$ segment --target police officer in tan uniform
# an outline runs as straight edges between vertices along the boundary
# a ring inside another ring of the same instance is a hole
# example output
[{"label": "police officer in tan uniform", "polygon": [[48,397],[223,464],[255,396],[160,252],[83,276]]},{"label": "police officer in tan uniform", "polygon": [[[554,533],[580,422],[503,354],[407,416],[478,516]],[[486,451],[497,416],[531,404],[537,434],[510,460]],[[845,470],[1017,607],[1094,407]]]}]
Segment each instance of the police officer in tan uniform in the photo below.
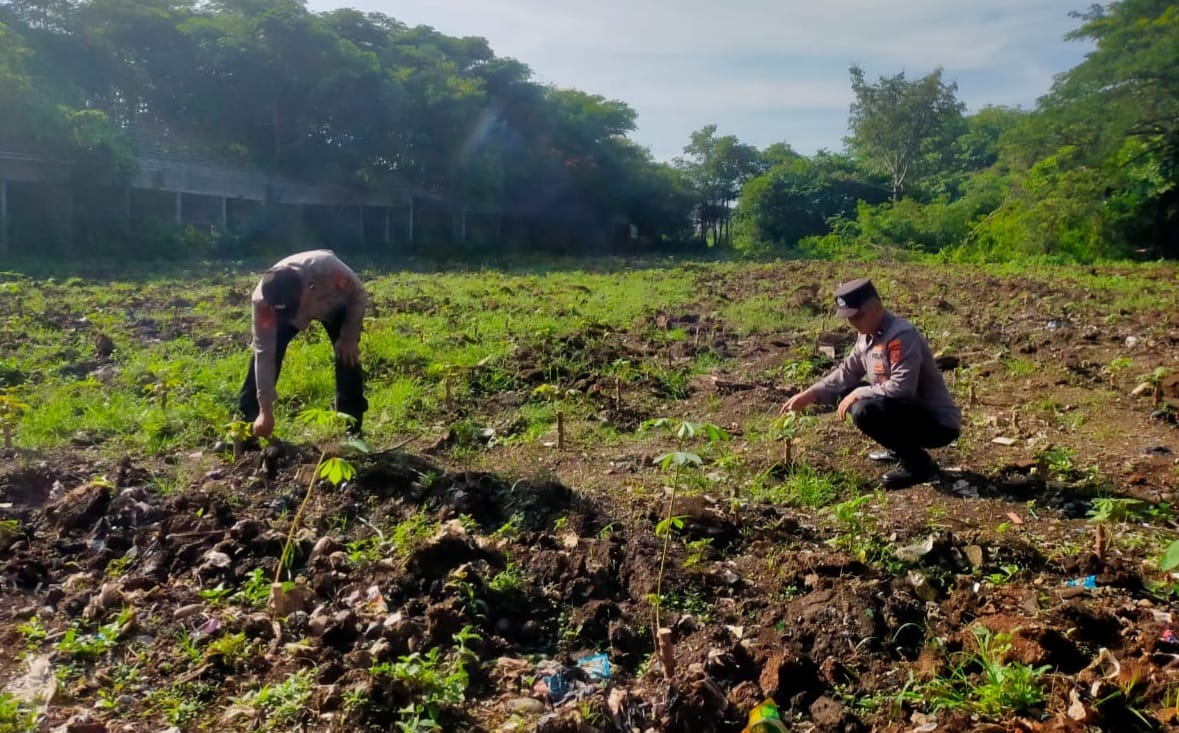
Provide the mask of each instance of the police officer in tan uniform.
[{"label": "police officer in tan uniform", "polygon": [[863,278],[841,284],[835,294],[837,317],[846,318],[859,334],[856,343],[842,363],[815,384],[787,400],[781,412],[801,411],[813,403],[836,404],[839,418],[850,415],[856,427],[886,449],[868,454],[871,460],[882,463],[895,462],[900,465],[882,475],[884,487],[897,490],[924,482],[935,476],[938,468],[926,450],[946,446],[960,436],[961,412],[953,400],[936,365],[928,343],[910,322],[885,309],[872,282]]},{"label": "police officer in tan uniform", "polygon": [[329,250],[313,250],[290,255],[275,264],[265,272],[252,295],[253,348],[246,377],[239,395],[239,407],[246,420],[252,422],[254,436],[270,436],[274,427],[274,404],[277,398],[276,383],[287,347],[296,334],[317,320],[323,324],[335,351],[336,410],[355,418],[348,431],[359,436],[368,405],[364,395],[364,377],[359,358],[359,343],[367,300],[365,288],[356,274]]}]

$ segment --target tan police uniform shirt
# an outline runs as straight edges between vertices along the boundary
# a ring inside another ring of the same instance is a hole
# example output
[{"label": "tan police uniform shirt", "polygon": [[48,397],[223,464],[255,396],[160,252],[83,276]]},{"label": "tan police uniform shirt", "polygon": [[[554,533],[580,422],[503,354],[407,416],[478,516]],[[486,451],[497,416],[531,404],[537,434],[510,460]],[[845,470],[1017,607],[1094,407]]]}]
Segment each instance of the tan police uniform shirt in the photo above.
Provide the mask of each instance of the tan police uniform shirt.
[{"label": "tan police uniform shirt", "polygon": [[[298,310],[292,322],[300,330],[305,329],[312,320],[325,321],[343,308],[346,314],[339,338],[342,343],[358,346],[368,299],[365,289],[358,276],[330,250],[322,249],[293,254],[276,263],[275,267],[290,266],[300,274],[303,280],[303,290]],[[263,300],[261,281],[252,293],[253,344],[258,401],[261,405],[272,406],[276,400],[277,313]]]}]

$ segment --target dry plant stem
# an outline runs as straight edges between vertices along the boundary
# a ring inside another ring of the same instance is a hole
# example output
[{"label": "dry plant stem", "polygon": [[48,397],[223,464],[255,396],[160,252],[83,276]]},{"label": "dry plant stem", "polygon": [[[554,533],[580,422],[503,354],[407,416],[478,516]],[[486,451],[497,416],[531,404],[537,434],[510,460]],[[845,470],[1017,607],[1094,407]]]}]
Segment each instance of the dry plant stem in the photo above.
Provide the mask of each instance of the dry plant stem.
[{"label": "dry plant stem", "polygon": [[324,448],[321,453],[306,490],[305,495],[294,516],[280,557],[273,583],[277,584],[281,583],[281,575],[287,563],[288,554],[292,544],[294,536],[305,508],[311,496],[315,483],[319,477],[319,468],[326,457],[328,449]]},{"label": "dry plant stem", "polygon": [[1106,538],[1104,525],[1098,524],[1095,529],[1095,542],[1094,547],[1095,553],[1099,561],[1104,561],[1106,545]]},{"label": "dry plant stem", "polygon": [[407,445],[415,440],[419,437],[415,435],[400,442],[390,447],[389,450],[397,450]]},{"label": "dry plant stem", "polygon": [[556,413],[557,431],[557,448],[560,450],[565,448],[565,435],[564,416],[562,411],[558,410]]},{"label": "dry plant stem", "polygon": [[676,665],[671,629],[661,628],[656,632],[656,643],[659,657],[663,667],[665,679],[669,681],[674,677]]}]

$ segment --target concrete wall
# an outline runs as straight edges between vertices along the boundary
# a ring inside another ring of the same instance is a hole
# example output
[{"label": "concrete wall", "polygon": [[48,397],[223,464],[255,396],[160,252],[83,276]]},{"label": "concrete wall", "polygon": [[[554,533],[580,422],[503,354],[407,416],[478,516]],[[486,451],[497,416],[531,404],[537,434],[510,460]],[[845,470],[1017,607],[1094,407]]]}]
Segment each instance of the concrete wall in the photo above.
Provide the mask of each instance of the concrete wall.
[{"label": "concrete wall", "polygon": [[[0,255],[10,252],[14,243],[57,239],[86,248],[86,243],[116,236],[119,227],[135,222],[155,221],[233,233],[248,238],[256,235],[289,238],[312,236],[323,241],[371,251],[396,251],[412,247],[414,242],[491,246],[503,241],[505,226],[498,211],[466,211],[437,196],[408,190],[392,198],[340,187],[308,184],[244,169],[171,158],[164,154],[139,156],[139,168],[125,188],[97,186],[81,190],[69,181],[69,167],[36,156],[0,150]],[[75,218],[74,191],[77,195],[76,208],[85,215]]]}]

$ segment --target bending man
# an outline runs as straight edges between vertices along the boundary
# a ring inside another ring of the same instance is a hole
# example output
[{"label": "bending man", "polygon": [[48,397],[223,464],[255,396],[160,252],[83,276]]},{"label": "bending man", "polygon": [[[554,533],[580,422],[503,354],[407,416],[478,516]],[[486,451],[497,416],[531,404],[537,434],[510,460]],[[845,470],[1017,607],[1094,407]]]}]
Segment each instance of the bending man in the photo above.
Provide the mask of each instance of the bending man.
[{"label": "bending man", "polygon": [[265,271],[252,296],[253,349],[247,374],[239,396],[239,407],[246,420],[252,422],[254,436],[270,436],[274,427],[274,404],[277,398],[276,383],[287,347],[296,334],[317,320],[323,324],[335,351],[336,409],[353,417],[355,422],[349,426],[349,433],[359,435],[368,405],[364,395],[364,377],[359,358],[359,343],[368,294],[358,276],[329,250],[314,250],[290,255]]}]

